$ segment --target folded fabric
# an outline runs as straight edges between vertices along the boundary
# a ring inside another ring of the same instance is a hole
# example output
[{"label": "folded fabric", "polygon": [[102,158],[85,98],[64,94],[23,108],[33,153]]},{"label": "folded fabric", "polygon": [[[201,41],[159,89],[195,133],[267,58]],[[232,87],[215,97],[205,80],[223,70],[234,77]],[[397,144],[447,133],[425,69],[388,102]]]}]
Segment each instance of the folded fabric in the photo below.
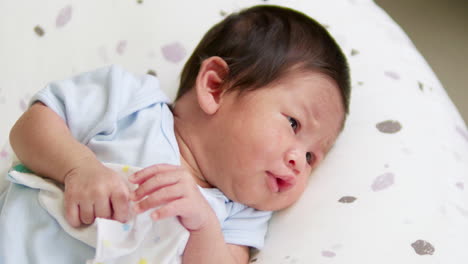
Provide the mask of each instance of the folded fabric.
[{"label": "folded fabric", "polygon": [[[69,225],[64,216],[64,194],[62,188],[54,182],[34,174],[21,164],[13,168],[8,174],[9,179],[15,183],[39,190],[38,199],[41,205],[59,224],[68,234],[96,249],[95,258],[87,261],[88,264],[95,264],[100,263],[104,264],[133,263],[155,263],[172,264],[181,263],[181,257],[190,234],[175,217],[154,222],[150,216],[151,210],[139,215],[132,214],[127,224],[112,220],[98,218],[92,225],[76,228]],[[117,164],[105,164],[120,174],[128,185],[133,190],[136,186],[128,182],[127,177],[139,169]]]}]

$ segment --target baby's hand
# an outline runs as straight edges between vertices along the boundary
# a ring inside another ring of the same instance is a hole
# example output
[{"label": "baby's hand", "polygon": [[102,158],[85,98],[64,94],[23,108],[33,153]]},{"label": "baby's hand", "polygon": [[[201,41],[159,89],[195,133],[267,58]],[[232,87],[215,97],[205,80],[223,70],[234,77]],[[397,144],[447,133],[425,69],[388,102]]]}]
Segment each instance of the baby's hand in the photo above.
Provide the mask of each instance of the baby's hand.
[{"label": "baby's hand", "polygon": [[153,208],[162,206],[151,213],[151,217],[155,220],[171,217],[178,216],[181,223],[188,231],[196,231],[205,227],[215,216],[213,211],[210,206],[201,193],[192,175],[184,167],[166,164],[157,164],[139,171],[129,177],[129,181],[139,185],[137,189],[132,193],[130,198],[134,201],[139,201],[134,208],[137,213],[141,213]]},{"label": "baby's hand", "polygon": [[129,198],[130,191],[122,178],[116,172],[111,169],[106,167],[97,160],[91,160],[72,170],[67,174],[64,180],[65,188],[65,204],[66,218],[69,224],[75,227],[85,224],[92,224],[97,217],[117,220],[123,222],[127,221],[128,216]]}]

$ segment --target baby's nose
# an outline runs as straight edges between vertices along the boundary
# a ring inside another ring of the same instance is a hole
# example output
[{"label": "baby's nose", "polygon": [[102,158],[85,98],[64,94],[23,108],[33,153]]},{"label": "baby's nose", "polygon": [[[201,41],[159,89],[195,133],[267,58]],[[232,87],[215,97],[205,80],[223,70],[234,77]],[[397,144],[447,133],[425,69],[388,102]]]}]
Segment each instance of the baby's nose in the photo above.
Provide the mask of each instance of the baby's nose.
[{"label": "baby's nose", "polygon": [[305,154],[304,155],[300,155],[299,151],[295,150],[290,150],[286,155],[286,161],[285,159],[286,164],[296,175],[301,173],[300,172],[303,170],[304,165],[306,161]]}]

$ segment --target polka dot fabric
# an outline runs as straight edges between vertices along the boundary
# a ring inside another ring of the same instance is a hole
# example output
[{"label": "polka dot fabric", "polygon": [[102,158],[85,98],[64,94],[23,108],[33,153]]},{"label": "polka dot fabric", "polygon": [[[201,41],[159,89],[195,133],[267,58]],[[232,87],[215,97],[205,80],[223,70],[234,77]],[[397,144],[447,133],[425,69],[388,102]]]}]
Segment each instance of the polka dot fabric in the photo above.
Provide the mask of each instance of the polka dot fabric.
[{"label": "polka dot fabric", "polygon": [[209,27],[231,12],[254,4],[276,4],[290,6],[312,16],[326,27],[341,46],[350,63],[353,87],[350,114],[344,131],[322,165],[312,175],[307,189],[300,201],[290,208],[274,215],[264,249],[254,253],[250,263],[273,264],[329,263],[415,263],[468,263],[468,188],[468,129],[435,75],[408,38],[395,22],[371,0],[320,0],[260,1],[256,0],[154,1],[135,0],[131,1],[74,1],[66,3],[56,0],[26,2],[20,1],[3,1],[0,5],[0,32],[2,39],[0,46],[0,112],[0,168],[8,167],[14,156],[7,142],[8,132],[14,122],[25,109],[29,98],[49,81],[66,78],[73,74],[109,64],[117,63],[132,71],[157,75],[165,92],[174,99],[176,92],[180,70],[197,43]]}]

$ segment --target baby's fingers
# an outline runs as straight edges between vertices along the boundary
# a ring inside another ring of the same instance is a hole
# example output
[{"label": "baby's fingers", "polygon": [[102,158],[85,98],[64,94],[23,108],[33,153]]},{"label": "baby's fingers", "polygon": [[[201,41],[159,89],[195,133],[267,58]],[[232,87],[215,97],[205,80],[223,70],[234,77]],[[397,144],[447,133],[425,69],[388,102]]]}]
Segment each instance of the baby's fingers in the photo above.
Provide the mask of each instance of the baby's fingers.
[{"label": "baby's fingers", "polygon": [[104,218],[109,219],[111,216],[112,212],[111,205],[108,198],[103,198],[96,201],[95,200],[94,209],[94,213],[96,218]]},{"label": "baby's fingers", "polygon": [[129,181],[132,183],[136,184],[140,184],[151,178],[153,176],[159,173],[180,169],[180,166],[173,165],[167,164],[158,164],[143,169],[133,174],[129,177]]},{"label": "baby's fingers", "polygon": [[82,224],[81,223],[79,216],[79,211],[78,206],[77,204],[70,201],[68,200],[70,199],[65,199],[65,216],[68,223],[73,227],[78,227]]},{"label": "baby's fingers", "polygon": [[184,207],[184,203],[183,199],[180,199],[167,204],[157,209],[153,212],[151,214],[151,218],[155,221],[171,217],[179,216],[184,213],[180,209]]},{"label": "baby's fingers", "polygon": [[95,219],[94,211],[94,206],[91,202],[85,201],[86,202],[81,202],[79,205],[79,212],[81,223],[86,224],[91,224],[93,223]]},{"label": "baby's fingers", "polygon": [[111,199],[111,200],[113,211],[112,219],[116,220],[123,223],[127,221],[128,220],[129,210],[129,204],[128,202],[129,196],[128,192],[119,192],[121,193],[112,194]]},{"label": "baby's fingers", "polygon": [[160,175],[154,176],[149,179],[138,186],[138,188],[133,191],[130,196],[131,200],[136,201],[140,200],[144,197],[161,189],[171,185],[177,184],[179,180],[179,176],[178,178],[177,175],[171,174],[162,174]]},{"label": "baby's fingers", "polygon": [[135,203],[134,209],[136,213],[141,213],[153,208],[160,206],[164,204],[169,203],[182,198],[185,195],[179,185],[175,184],[176,185],[171,185],[161,189],[148,196],[147,198],[136,204]]}]

